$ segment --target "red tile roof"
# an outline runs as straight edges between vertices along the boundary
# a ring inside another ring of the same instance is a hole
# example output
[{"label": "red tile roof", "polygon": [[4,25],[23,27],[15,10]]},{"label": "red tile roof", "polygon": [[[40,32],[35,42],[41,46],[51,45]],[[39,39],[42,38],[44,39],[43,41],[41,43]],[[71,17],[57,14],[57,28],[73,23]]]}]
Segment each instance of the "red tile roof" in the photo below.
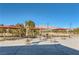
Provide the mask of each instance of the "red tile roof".
[{"label": "red tile roof", "polygon": [[65,28],[56,28],[58,29],[54,29],[57,30],[68,30]]},{"label": "red tile roof", "polygon": [[[32,30],[41,30],[50,29],[61,30],[68,30],[65,28],[60,28],[50,27],[46,28],[48,27],[37,27],[33,28],[29,28]],[[0,26],[0,28],[6,28],[15,29],[19,29],[21,27],[11,26]]]},{"label": "red tile roof", "polygon": [[56,28],[50,27],[52,28],[48,28],[44,27],[46,28],[42,27],[36,27],[34,28],[29,28],[32,30],[42,30],[49,29],[60,30],[68,30],[65,28]]},{"label": "red tile roof", "polygon": [[11,26],[0,26],[0,28],[6,28],[17,29],[21,27]]},{"label": "red tile roof", "polygon": [[32,30],[45,30],[47,28],[40,28],[34,27],[36,28],[29,28]]}]

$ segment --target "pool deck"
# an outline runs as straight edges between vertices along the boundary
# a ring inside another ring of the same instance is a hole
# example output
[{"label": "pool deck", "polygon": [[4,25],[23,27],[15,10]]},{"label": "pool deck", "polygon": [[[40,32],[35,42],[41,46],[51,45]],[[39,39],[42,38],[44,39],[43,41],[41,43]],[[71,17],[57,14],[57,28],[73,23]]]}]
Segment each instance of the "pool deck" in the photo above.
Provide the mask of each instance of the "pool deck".
[{"label": "pool deck", "polygon": [[6,55],[7,54],[8,55],[12,55],[10,54],[15,55],[19,55],[17,54],[24,55],[79,55],[79,37],[74,38],[76,37],[69,38],[63,38],[59,37],[57,38],[58,37],[54,38],[48,39],[44,41],[40,41],[40,39],[38,38],[33,39],[28,45],[26,42],[26,38],[18,40],[5,41],[1,41],[0,44],[0,54]]}]

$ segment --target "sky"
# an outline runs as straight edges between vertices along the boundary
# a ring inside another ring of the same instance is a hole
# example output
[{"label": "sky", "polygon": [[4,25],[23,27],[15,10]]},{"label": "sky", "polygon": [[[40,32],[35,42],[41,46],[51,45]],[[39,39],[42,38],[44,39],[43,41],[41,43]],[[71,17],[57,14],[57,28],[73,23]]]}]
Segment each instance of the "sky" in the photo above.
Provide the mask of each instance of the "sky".
[{"label": "sky", "polygon": [[76,28],[79,27],[79,4],[66,4],[62,3],[64,4],[59,3],[61,4],[53,3],[41,3],[43,4],[39,3],[35,3],[37,4],[31,3],[18,3],[20,4],[16,3],[5,3],[7,4],[3,3],[0,3],[0,24],[9,25],[13,25],[19,23],[24,23],[24,22],[29,20],[33,20],[37,26],[44,25],[52,26],[56,27],[69,28],[71,25],[72,28]]}]

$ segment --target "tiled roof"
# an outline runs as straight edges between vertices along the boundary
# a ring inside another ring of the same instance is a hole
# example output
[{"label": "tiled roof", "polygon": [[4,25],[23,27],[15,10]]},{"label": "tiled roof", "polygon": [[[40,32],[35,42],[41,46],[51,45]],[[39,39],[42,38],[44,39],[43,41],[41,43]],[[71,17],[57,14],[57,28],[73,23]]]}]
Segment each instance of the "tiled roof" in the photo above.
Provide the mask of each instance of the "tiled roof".
[{"label": "tiled roof", "polygon": [[[61,30],[68,30],[66,28],[62,28],[50,27],[37,27],[33,28],[29,28],[32,30],[38,30],[36,29],[41,30],[50,29]],[[12,26],[0,26],[0,28],[7,28],[14,29],[18,29],[22,27]]]},{"label": "tiled roof", "polygon": [[11,26],[0,26],[0,28],[8,28],[17,29],[21,27]]},{"label": "tiled roof", "polygon": [[32,30],[36,29],[41,30],[50,29],[61,30],[67,30],[67,28],[59,28],[47,27],[49,28],[45,27],[36,27],[34,28],[29,28]]}]

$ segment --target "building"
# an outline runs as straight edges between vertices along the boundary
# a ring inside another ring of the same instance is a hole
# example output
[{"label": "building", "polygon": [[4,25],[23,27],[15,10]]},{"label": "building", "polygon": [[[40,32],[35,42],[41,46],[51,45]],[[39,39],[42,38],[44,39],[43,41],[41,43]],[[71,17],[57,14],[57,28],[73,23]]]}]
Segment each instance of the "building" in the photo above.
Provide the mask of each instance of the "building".
[{"label": "building", "polygon": [[67,30],[70,30],[66,28],[58,28],[50,26],[46,27],[48,26],[41,26],[43,27],[38,26],[40,27],[31,28],[31,30],[38,30],[40,35],[45,36],[47,35],[52,36],[69,36],[69,34]]},{"label": "building", "polygon": [[20,28],[21,27],[11,26],[0,26],[0,36],[15,36],[16,34],[17,33],[13,33],[12,30],[13,30],[17,32]]},{"label": "building", "polygon": [[[28,27],[26,27],[24,28],[26,30],[24,34],[27,36],[30,34],[33,36],[35,35],[35,36],[42,35],[42,36],[49,35],[49,36],[58,36],[58,35],[69,35],[67,31],[68,29],[65,29],[65,28],[56,28],[56,27],[49,26],[47,27],[47,26],[37,26],[33,28],[28,28]],[[0,36],[21,36],[21,33],[23,35],[22,33],[24,33],[21,31],[21,29],[24,29],[20,27],[17,27],[17,26],[0,26]],[[31,31],[35,31],[35,30],[38,31],[40,33],[34,34],[34,32]],[[24,31],[24,30],[23,30]]]}]

